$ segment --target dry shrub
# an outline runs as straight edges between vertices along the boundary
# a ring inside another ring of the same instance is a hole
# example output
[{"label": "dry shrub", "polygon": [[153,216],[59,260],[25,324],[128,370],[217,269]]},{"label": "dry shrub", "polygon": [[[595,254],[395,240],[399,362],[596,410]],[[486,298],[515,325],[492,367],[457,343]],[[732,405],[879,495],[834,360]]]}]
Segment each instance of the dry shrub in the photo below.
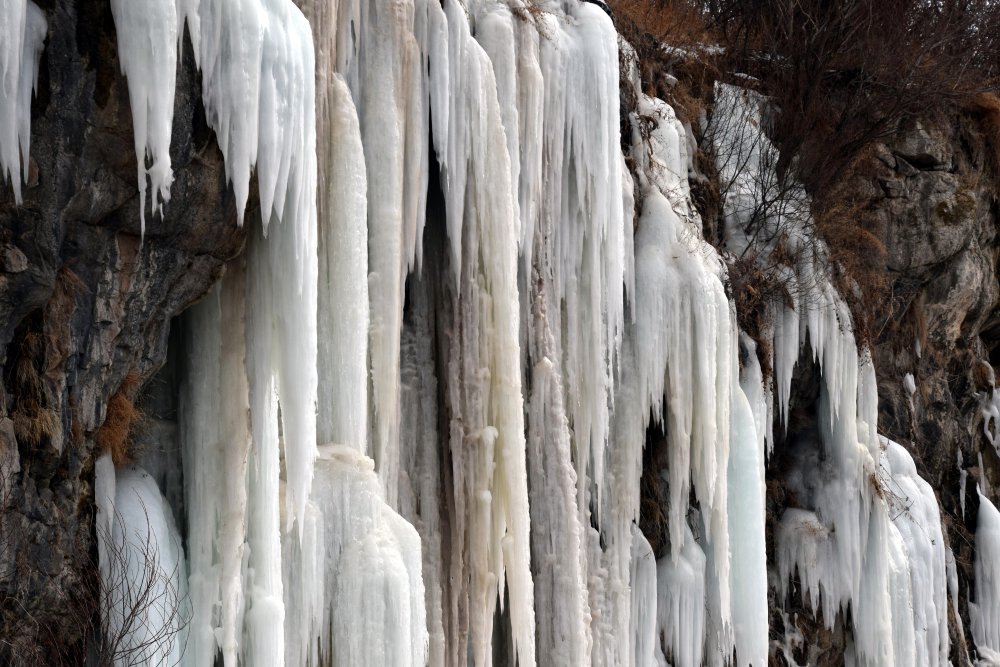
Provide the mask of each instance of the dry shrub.
[{"label": "dry shrub", "polygon": [[728,290],[734,302],[739,327],[755,341],[758,358],[764,378],[771,378],[773,363],[773,351],[771,347],[770,327],[771,310],[775,303],[789,302],[789,295],[785,286],[779,275],[778,266],[773,257],[765,264],[763,256],[753,252],[747,252],[740,256],[731,258],[728,264]]},{"label": "dry shrub", "polygon": [[57,271],[52,294],[44,308],[30,315],[11,349],[14,353],[9,361],[12,371],[8,377],[14,400],[11,416],[18,441],[27,445],[37,446],[62,437],[62,424],[59,412],[53,405],[60,399],[51,381],[47,383],[45,379],[60,375],[59,367],[69,355],[72,340],[70,321],[77,304],[77,297],[87,289],[78,276],[66,266]]},{"label": "dry shrub", "polygon": [[57,273],[52,297],[50,298],[49,307],[69,317],[76,308],[76,299],[89,291],[83,280],[69,266],[63,266]]},{"label": "dry shrub", "polygon": [[16,437],[21,443],[38,446],[46,440],[51,440],[58,434],[59,428],[58,417],[52,410],[39,406],[35,401],[25,401],[23,405],[13,412],[12,419]]},{"label": "dry shrub", "polygon": [[57,414],[46,405],[45,392],[40,369],[44,363],[45,346],[42,334],[34,331],[27,331],[21,338],[13,365],[13,376],[12,380],[14,404],[11,414],[16,438],[23,444],[37,446],[58,436],[61,427]]},{"label": "dry shrub", "polygon": [[133,402],[141,383],[141,377],[136,373],[130,371],[117,390],[108,401],[105,420],[93,435],[100,454],[110,452],[113,461],[117,467],[132,462],[132,439],[135,428],[143,420],[143,415]]},{"label": "dry shrub", "polygon": [[864,150],[841,173],[831,186],[814,197],[812,207],[816,231],[827,247],[835,285],[851,310],[855,333],[859,344],[871,344],[876,333],[875,327],[891,316],[890,281],[887,266],[887,252],[884,242],[870,230],[876,228],[875,211],[877,203],[864,194],[866,184],[874,179],[878,169],[878,163],[873,151]]},{"label": "dry shrub", "polygon": [[995,179],[1000,177],[1000,96],[992,92],[985,92],[964,101],[961,108],[964,116],[972,120],[974,128],[974,141],[969,142],[977,168],[984,171]]},{"label": "dry shrub", "polygon": [[798,157],[802,179],[813,193],[829,186],[868,144],[895,135],[904,123],[996,89],[1000,81],[1000,6],[993,0],[942,0],[932,3],[919,0],[716,0],[707,4],[712,24],[724,38],[728,68],[749,73],[758,78],[764,93],[774,98],[779,110],[774,128],[787,167]]},{"label": "dry shrub", "polygon": [[700,8],[686,0],[651,0],[647,2],[636,2],[632,0],[611,0],[610,5],[618,32],[635,48],[642,89],[648,95],[661,98],[671,104],[680,119],[697,127],[701,115],[712,96],[712,90],[719,71],[716,61],[718,52],[712,47],[718,42],[707,26]]}]

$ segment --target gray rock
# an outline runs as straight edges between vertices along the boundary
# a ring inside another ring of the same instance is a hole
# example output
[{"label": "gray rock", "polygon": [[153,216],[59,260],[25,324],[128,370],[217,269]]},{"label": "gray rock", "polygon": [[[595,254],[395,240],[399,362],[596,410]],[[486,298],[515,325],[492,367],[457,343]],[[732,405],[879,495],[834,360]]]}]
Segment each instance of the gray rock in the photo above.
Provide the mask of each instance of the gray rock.
[{"label": "gray rock", "polygon": [[0,251],[0,268],[7,273],[20,273],[28,269],[28,262],[27,258],[22,251],[15,247],[8,247]]},{"label": "gray rock", "polygon": [[78,664],[97,622],[92,487],[95,448],[92,437],[104,419],[108,400],[129,373],[146,380],[163,364],[171,318],[200,297],[222,273],[224,263],[242,250],[246,237],[237,224],[219,150],[205,122],[190,45],[186,43],[177,83],[171,151],[175,177],[163,218],[148,215],[144,239],[140,234],[136,168],[127,88],[120,72],[109,5],[103,0],[51,0],[41,3],[49,28],[33,112],[29,183],[22,206],[15,206],[10,187],[0,185],[0,361],[3,383],[0,399],[0,469],[9,471],[0,502],[0,664]]},{"label": "gray rock", "polygon": [[927,125],[917,122],[911,129],[903,134],[901,140],[897,141],[893,147],[895,155],[904,159],[912,165],[920,169],[949,169],[954,147],[948,132],[942,128],[940,124],[931,124]]}]

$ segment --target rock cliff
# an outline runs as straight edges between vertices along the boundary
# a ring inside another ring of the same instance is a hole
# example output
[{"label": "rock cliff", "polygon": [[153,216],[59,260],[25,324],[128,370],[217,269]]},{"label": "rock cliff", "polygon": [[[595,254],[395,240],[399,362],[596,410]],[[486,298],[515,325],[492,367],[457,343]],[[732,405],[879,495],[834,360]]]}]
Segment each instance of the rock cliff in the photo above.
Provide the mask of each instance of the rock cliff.
[{"label": "rock cliff", "polygon": [[114,27],[108,3],[101,0],[39,2],[50,24],[32,114],[32,145],[23,205],[16,206],[9,183],[0,188],[0,487],[0,661],[6,665],[5,650],[34,664],[76,664],[85,653],[83,642],[98,622],[93,483],[96,433],[107,418],[109,399],[120,390],[131,400],[164,362],[171,319],[203,294],[220,277],[224,263],[242,251],[246,236],[238,226],[218,147],[205,122],[197,76],[188,44],[179,72],[171,150],[175,173],[171,200],[163,216],[148,216],[144,238],[139,229],[139,201],[128,94],[117,57]]}]

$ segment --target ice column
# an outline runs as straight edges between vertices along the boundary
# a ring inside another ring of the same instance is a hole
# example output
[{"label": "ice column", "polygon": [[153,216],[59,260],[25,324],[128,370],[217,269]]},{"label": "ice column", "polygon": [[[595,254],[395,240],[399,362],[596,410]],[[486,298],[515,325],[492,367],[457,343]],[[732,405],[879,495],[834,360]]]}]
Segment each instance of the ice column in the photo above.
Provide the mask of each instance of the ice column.
[{"label": "ice column", "polygon": [[349,91],[340,76],[335,74],[330,80],[320,111],[324,139],[319,149],[321,193],[319,212],[320,227],[319,232],[320,256],[317,328],[322,333],[318,339],[318,395],[317,436],[320,443],[345,443],[366,454],[368,435],[368,336],[369,324],[366,178],[364,158],[357,117]]},{"label": "ice column", "polygon": [[765,428],[762,422],[770,415],[764,403],[762,375],[753,342],[743,336],[745,358],[741,387],[734,391],[728,468],[729,524],[730,529],[733,638],[739,664],[766,665],[768,656],[768,590],[765,533],[765,491],[764,480]]},{"label": "ice column", "polygon": [[0,181],[5,181],[9,178],[14,190],[15,201],[20,204],[22,178],[27,179],[30,148],[30,113],[31,97],[37,85],[39,63],[47,31],[47,24],[43,13],[33,2],[22,0],[5,0],[0,9],[0,113]]},{"label": "ice column", "polygon": [[189,644],[185,653],[185,664],[194,667],[213,663],[217,650],[215,632],[221,625],[221,616],[215,611],[220,602],[221,566],[215,554],[222,507],[223,474],[218,416],[223,398],[220,382],[221,328],[220,290],[216,288],[199,303],[188,310],[183,320],[186,357],[183,361],[184,376],[179,394],[179,414],[185,494],[185,504],[188,514],[186,539],[188,552],[189,582],[192,615],[189,631]]},{"label": "ice column", "polygon": [[407,270],[416,263],[417,241],[423,234],[423,195],[426,191],[426,122],[418,46],[413,33],[414,3],[377,0],[360,4],[355,50],[339,43],[337,53],[345,53],[345,75],[357,107],[369,190],[377,195],[367,200],[368,230],[368,287],[370,308],[371,412],[374,457],[390,503],[395,503],[395,487],[398,474],[399,404],[399,348],[403,309],[403,287]]},{"label": "ice column", "polygon": [[1000,559],[1000,513],[988,498],[980,493],[979,498],[980,502],[976,533],[976,557],[974,566],[976,593],[976,601],[969,603],[972,632],[977,649],[982,657],[991,662],[1000,662],[1000,577],[995,570]]},{"label": "ice column", "polygon": [[244,336],[245,325],[245,275],[239,260],[229,265],[224,279],[203,301],[191,308],[184,322],[188,354],[185,366],[185,378],[181,393],[182,456],[188,514],[189,583],[192,605],[191,635],[184,664],[201,665],[212,662],[219,648],[227,665],[234,665],[241,649],[245,599],[244,562],[248,500],[247,493],[247,471],[250,442]]}]

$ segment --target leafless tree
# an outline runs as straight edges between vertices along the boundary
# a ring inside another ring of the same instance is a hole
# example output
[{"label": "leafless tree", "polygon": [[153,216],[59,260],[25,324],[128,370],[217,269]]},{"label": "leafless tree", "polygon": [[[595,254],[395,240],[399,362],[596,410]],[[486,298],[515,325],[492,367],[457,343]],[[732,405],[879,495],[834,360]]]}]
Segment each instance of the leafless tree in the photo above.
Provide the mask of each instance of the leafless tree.
[{"label": "leafless tree", "polygon": [[173,667],[178,661],[167,658],[185,637],[184,629],[189,621],[187,602],[175,582],[186,573],[180,571],[183,562],[176,563],[165,569],[160,546],[148,522],[148,511],[143,505],[146,529],[140,539],[134,539],[135,531],[128,531],[120,514],[115,513],[116,530],[110,531],[98,524],[98,537],[107,544],[107,563],[100,563],[101,573],[100,607],[103,626],[97,652],[99,666],[130,667]]}]

